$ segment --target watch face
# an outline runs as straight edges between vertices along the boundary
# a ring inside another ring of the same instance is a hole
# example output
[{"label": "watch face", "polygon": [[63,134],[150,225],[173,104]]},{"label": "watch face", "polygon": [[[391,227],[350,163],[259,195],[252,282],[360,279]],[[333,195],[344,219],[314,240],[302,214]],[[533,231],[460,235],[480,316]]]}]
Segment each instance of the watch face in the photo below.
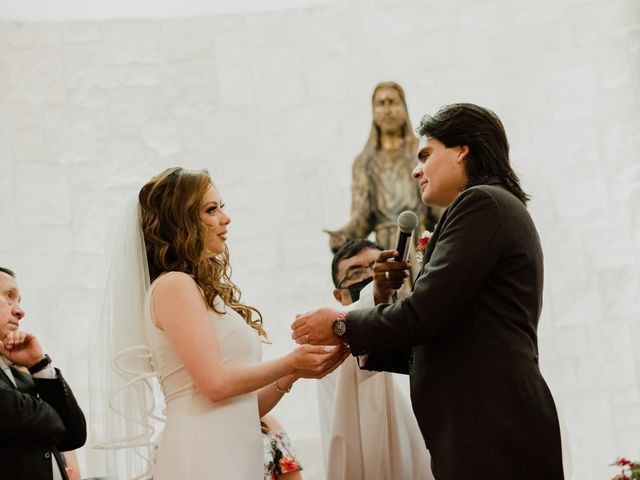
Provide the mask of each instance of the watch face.
[{"label": "watch face", "polygon": [[346,333],[346,322],[343,320],[336,320],[333,324],[333,332],[336,336],[341,337]]}]

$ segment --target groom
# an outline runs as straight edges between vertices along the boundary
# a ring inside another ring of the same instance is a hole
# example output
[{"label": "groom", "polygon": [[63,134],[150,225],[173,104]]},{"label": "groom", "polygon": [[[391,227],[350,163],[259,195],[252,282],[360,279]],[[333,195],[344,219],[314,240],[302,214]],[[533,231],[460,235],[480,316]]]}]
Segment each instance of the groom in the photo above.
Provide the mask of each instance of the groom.
[{"label": "groom", "polygon": [[322,345],[347,343],[354,355],[369,355],[366,368],[400,371],[410,374],[412,407],[432,458],[432,470],[437,480],[476,479],[563,480],[559,424],[553,398],[538,368],[537,326],[542,302],[543,263],[539,238],[525,206],[528,199],[509,163],[507,136],[501,122],[493,112],[473,104],[456,104],[443,107],[434,117],[425,116],[417,130],[421,138],[417,165],[413,172],[425,203],[446,208],[427,246],[423,267],[410,295],[392,304],[388,284],[405,276],[405,263],[389,261],[394,252],[383,252],[374,267],[376,307],[343,313],[325,308],[298,316],[292,327],[295,341]]}]

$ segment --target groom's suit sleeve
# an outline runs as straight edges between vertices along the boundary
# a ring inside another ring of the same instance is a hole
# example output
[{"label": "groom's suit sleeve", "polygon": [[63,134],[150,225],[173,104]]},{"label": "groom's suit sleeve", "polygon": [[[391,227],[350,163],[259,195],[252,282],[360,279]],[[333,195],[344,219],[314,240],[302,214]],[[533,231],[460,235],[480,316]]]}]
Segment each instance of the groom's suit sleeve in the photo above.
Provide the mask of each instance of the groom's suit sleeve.
[{"label": "groom's suit sleeve", "polygon": [[347,319],[347,341],[354,355],[402,350],[427,342],[453,326],[485,280],[500,253],[502,238],[502,213],[491,193],[481,188],[472,188],[462,193],[448,210],[431,256],[422,271],[410,295],[392,305],[382,304],[370,309],[355,310],[349,313]]},{"label": "groom's suit sleeve", "polygon": [[404,374],[409,374],[412,358],[412,353],[411,349],[403,349],[394,351],[378,352],[367,355],[366,360],[361,364],[361,368],[365,370],[390,372]]},{"label": "groom's suit sleeve", "polygon": [[[357,357],[357,363],[360,369],[375,371],[382,371],[407,374],[409,373],[409,361],[411,354],[411,350],[403,350],[395,352],[383,352]],[[348,312],[358,309],[375,307],[374,293],[373,290],[374,284],[372,281],[362,289],[359,300],[347,306],[345,310]]]}]

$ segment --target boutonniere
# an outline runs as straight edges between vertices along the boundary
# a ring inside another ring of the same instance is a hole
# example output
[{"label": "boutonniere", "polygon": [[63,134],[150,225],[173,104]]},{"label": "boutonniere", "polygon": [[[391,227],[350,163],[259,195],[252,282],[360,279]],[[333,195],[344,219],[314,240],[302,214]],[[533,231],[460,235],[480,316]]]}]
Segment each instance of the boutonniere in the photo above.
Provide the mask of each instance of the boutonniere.
[{"label": "boutonniere", "polygon": [[424,252],[426,251],[427,245],[432,234],[432,233],[427,230],[425,230],[421,235],[419,239],[419,243],[416,249],[416,257],[418,262],[422,263],[424,256]]},{"label": "boutonniere", "polygon": [[620,473],[615,476],[612,480],[634,480],[640,478],[640,463],[631,461],[622,457],[617,459],[615,463],[609,464],[612,466],[622,467]]}]

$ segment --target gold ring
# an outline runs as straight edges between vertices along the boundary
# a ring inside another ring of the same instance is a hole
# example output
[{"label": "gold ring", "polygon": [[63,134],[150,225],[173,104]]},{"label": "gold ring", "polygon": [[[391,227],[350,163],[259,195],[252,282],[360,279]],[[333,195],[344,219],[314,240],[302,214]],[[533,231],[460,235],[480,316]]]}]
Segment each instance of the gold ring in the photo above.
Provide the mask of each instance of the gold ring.
[{"label": "gold ring", "polygon": [[389,275],[389,271],[385,271],[385,277],[388,281],[390,279]]}]

